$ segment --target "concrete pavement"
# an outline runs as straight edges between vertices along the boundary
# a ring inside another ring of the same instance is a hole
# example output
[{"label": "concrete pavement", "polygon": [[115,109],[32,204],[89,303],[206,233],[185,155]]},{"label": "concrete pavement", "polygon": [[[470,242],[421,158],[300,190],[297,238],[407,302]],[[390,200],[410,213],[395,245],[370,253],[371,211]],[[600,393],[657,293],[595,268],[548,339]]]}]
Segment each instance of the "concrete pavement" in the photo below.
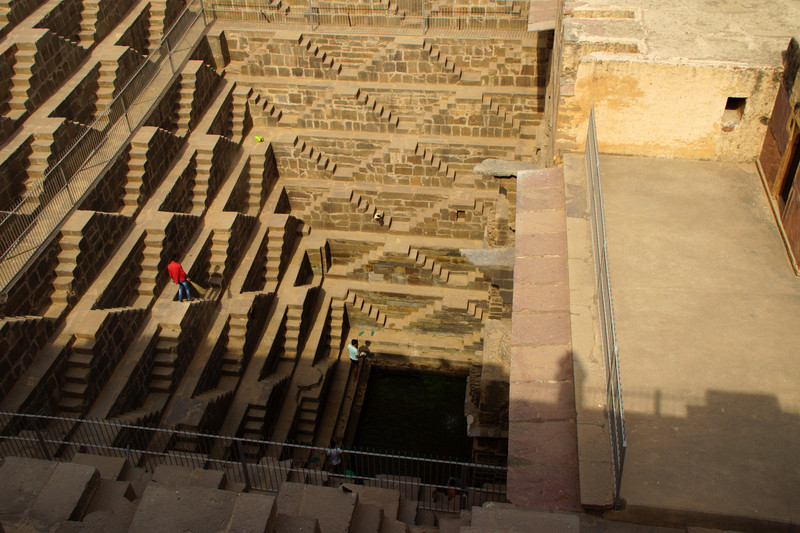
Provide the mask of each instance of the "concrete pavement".
[{"label": "concrete pavement", "polygon": [[[755,166],[603,155],[600,161],[627,433],[627,451],[620,495],[627,503],[627,510],[615,513],[617,519],[652,520],[671,525],[685,525],[690,517],[696,523],[746,529],[761,527],[781,529],[800,522],[800,377],[796,367],[800,335],[800,280],[793,273]],[[576,298],[573,288],[581,263],[592,251],[585,237],[583,154],[564,157],[570,258],[570,279],[578,422],[598,395],[580,375],[593,350],[594,332],[587,328],[586,299]],[[586,453],[591,440],[579,441],[579,453]]]}]

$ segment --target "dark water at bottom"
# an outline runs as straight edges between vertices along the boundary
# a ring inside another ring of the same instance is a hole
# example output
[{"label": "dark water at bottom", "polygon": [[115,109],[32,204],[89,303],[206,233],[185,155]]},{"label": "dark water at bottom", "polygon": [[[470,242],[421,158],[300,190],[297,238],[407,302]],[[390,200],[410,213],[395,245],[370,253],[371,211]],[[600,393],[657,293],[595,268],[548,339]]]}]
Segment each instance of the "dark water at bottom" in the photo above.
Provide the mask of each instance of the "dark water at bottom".
[{"label": "dark water at bottom", "polygon": [[467,426],[464,408],[466,377],[456,377],[442,374],[394,371],[372,367],[353,447],[359,449],[395,453],[403,455],[423,456],[469,462],[471,458],[472,441],[467,435]]}]

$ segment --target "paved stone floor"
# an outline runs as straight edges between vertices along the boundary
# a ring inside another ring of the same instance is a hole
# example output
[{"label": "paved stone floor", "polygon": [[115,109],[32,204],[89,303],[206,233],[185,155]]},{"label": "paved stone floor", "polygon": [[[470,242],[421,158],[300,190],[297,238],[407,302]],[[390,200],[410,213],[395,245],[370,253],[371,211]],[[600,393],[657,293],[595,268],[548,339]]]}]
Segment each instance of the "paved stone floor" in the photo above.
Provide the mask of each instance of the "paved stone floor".
[{"label": "paved stone floor", "polygon": [[[755,166],[601,155],[600,162],[627,431],[627,450],[621,493],[633,518],[647,509],[660,509],[662,517],[683,515],[726,516],[729,524],[747,525],[750,518],[775,524],[800,521],[800,375],[795,370],[797,348],[800,344],[800,280],[793,273]],[[583,188],[583,155],[565,158],[566,190]]]}]

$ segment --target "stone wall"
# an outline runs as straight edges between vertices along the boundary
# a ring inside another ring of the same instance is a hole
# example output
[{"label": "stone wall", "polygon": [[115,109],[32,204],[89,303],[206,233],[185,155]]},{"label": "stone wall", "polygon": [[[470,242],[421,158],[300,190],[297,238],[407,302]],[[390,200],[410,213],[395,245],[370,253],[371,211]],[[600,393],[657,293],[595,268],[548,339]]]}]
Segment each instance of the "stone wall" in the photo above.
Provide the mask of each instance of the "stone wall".
[{"label": "stone wall", "polygon": [[55,34],[66,40],[76,42],[78,38],[81,28],[82,12],[82,6],[80,2],[74,1],[62,1],[55,5],[34,27],[48,29]]},{"label": "stone wall", "polygon": [[[92,41],[97,43],[103,40],[122,20],[127,13],[136,2],[133,0],[99,0],[95,6],[96,12],[92,13],[84,13],[84,18],[94,22],[94,31],[92,37]],[[137,48],[135,45],[131,47]]]},{"label": "stone wall", "polygon": [[[38,36],[32,35],[34,51],[33,62],[29,67],[27,98],[25,102],[25,108],[30,112],[37,108],[60,87],[64,80],[71,76],[86,57],[86,52],[77,45],[49,31],[45,31]],[[28,66],[18,60],[15,66],[15,75],[23,65]]]},{"label": "stone wall", "polygon": [[98,63],[76,86],[68,96],[58,105],[50,116],[64,117],[68,120],[88,125],[91,124],[96,112],[96,107],[99,71],[100,66]]},{"label": "stone wall", "polygon": [[146,235],[142,234],[117,272],[111,278],[102,293],[94,304],[93,309],[103,309],[128,307],[133,305],[138,295],[137,291],[142,273],[142,263],[144,258],[145,242]]},{"label": "stone wall", "polygon": [[53,291],[53,282],[55,278],[55,270],[58,263],[59,244],[57,239],[53,238],[46,242],[22,276],[9,286],[5,292],[8,296],[5,303],[0,304],[0,316],[40,315],[50,305],[50,296]]},{"label": "stone wall", "polygon": [[0,398],[4,398],[11,389],[16,381],[33,361],[36,355],[47,343],[55,328],[55,322],[48,319],[21,318],[0,319]]},{"label": "stone wall", "polygon": [[[81,296],[89,286],[96,278],[106,263],[113,257],[120,242],[130,226],[130,220],[124,217],[103,213],[77,212],[65,223],[63,231],[79,230],[81,234],[79,253],[74,260],[72,291]],[[128,287],[122,287],[123,292],[127,292]]]},{"label": "stone wall", "polygon": [[149,12],[150,8],[149,4],[143,8],[132,24],[125,28],[122,34],[116,42],[117,45],[129,47],[137,52],[141,57],[148,55],[148,41],[150,32],[149,28],[150,24],[149,20],[150,16]]},{"label": "stone wall", "polygon": [[124,354],[147,315],[147,311],[143,309],[129,309],[113,312],[108,312],[100,327],[94,334],[92,351],[93,355],[89,376],[83,398],[85,407],[91,405],[110,377],[116,365]]},{"label": "stone wall", "polygon": [[89,192],[81,205],[80,203],[79,209],[107,212],[119,212],[123,206],[123,202],[124,186],[127,181],[128,165],[130,158],[130,144],[126,144],[122,149],[120,153],[103,178],[94,189]]},{"label": "stone wall", "polygon": [[[736,64],[656,61],[597,53],[577,60],[574,96],[565,95],[559,113],[559,138],[557,148],[562,151],[583,149],[590,107],[595,106],[599,148],[604,153],[697,159],[748,161],[756,157],[766,128],[761,118],[769,115],[780,77],[778,69],[747,67]],[[742,115],[730,122],[725,119],[726,104],[731,97],[746,99]],[[677,90],[694,94],[693,98],[675,102],[674,95]]]},{"label": "stone wall", "polygon": [[17,203],[20,195],[25,193],[25,188],[24,184],[27,177],[26,169],[29,167],[29,157],[31,153],[31,145],[33,138],[29,137],[24,141],[15,146],[8,146],[2,151],[9,155],[0,163],[0,173],[4,177],[0,182],[0,209],[5,210],[11,210]]},{"label": "stone wall", "polygon": [[181,78],[179,77],[165,92],[164,96],[159,102],[148,118],[146,125],[159,128],[174,134],[178,134],[177,122],[178,118],[178,111],[177,109],[180,104],[181,88]]},{"label": "stone wall", "polygon": [[182,165],[183,167],[180,176],[159,208],[162,211],[182,213],[190,213],[192,208],[193,191],[197,169],[197,162],[196,151],[189,157],[184,156],[182,160],[177,162],[175,166]]}]

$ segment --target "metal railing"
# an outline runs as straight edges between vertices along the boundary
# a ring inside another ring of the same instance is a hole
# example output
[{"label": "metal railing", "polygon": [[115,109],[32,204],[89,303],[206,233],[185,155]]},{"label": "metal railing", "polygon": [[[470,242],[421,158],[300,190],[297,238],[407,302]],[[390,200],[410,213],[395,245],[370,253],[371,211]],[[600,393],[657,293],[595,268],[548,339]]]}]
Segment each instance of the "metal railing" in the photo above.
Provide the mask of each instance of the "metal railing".
[{"label": "metal railing", "polygon": [[619,356],[616,335],[613,304],[607,253],[603,203],[599,164],[599,156],[594,111],[592,107],[590,114],[585,151],[585,163],[587,175],[590,210],[592,244],[594,257],[597,300],[607,388],[606,407],[606,416],[608,421],[612,459],[612,471],[615,495],[618,500],[626,448],[626,440],[621,381],[618,362]]},{"label": "metal railing", "polygon": [[326,449],[300,444],[259,441],[102,420],[69,418],[41,415],[0,412],[0,458],[14,456],[63,461],[70,461],[77,452],[126,458],[131,464],[152,472],[160,465],[172,465],[211,470],[223,471],[229,481],[243,484],[245,489],[277,492],[284,481],[331,486],[344,482],[398,490],[404,498],[418,501],[420,508],[456,512],[485,502],[506,500],[506,467],[354,450],[343,451],[343,464],[336,468],[326,462]]},{"label": "metal railing", "polygon": [[157,103],[191,53],[206,29],[201,0],[193,0],[181,13],[162,39],[157,49],[148,55],[118,94],[76,141],[59,158],[57,162],[49,166],[38,182],[28,186],[25,194],[10,211],[5,211],[0,222],[0,289],[5,288],[26,265],[28,261],[74,208],[76,204],[110,165]]},{"label": "metal railing", "polygon": [[434,0],[408,0],[354,3],[343,0],[313,0],[259,5],[251,0],[204,0],[204,6],[210,20],[221,21],[297,25],[314,30],[326,27],[337,28],[387,28],[399,33],[424,34],[431,30],[483,30],[490,31],[503,30],[522,32],[527,31],[529,2],[525,0],[510,0],[482,5],[466,4],[460,6],[446,5]]}]

